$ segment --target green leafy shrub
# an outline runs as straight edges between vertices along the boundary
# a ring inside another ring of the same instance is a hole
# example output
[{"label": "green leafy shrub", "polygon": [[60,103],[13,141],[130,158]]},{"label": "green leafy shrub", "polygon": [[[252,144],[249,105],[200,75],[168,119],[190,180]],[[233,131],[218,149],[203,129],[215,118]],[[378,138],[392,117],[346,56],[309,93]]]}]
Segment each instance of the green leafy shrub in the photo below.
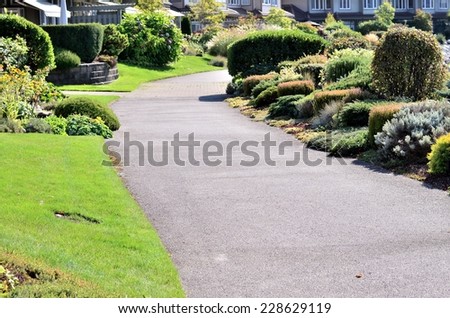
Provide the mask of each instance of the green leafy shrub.
[{"label": "green leafy shrub", "polygon": [[369,50],[361,49],[345,49],[343,50],[334,52],[328,61],[325,65],[323,72],[323,80],[327,82],[334,82],[349,75],[352,71],[359,67],[371,68],[370,67],[373,57],[373,52]]},{"label": "green leafy shrub", "polygon": [[427,156],[428,161],[429,172],[433,174],[445,174],[450,175],[450,134],[439,137],[436,141],[436,143],[431,146],[431,152]]},{"label": "green leafy shrub", "polygon": [[44,119],[38,118],[31,118],[25,126],[25,131],[28,133],[51,133],[51,127]]},{"label": "green leafy shrub", "polygon": [[105,107],[95,102],[90,99],[83,97],[72,97],[63,101],[57,105],[54,112],[56,116],[61,116],[66,118],[73,114],[77,114],[89,116],[91,118],[95,118],[100,117],[111,130],[115,130],[119,129],[120,125],[119,121],[117,117],[112,111],[109,107]]},{"label": "green leafy shrub", "polygon": [[65,49],[55,48],[55,60],[56,68],[60,70],[63,70],[72,68],[76,67],[80,65],[81,61],[80,57],[73,52],[70,51]]},{"label": "green leafy shrub", "polygon": [[126,15],[118,27],[119,31],[128,37],[129,45],[121,54],[120,57],[126,60],[132,61],[134,63],[146,66],[162,66],[177,61],[181,54],[181,49],[182,37],[181,32],[172,22],[166,14],[159,12],[152,12],[130,15]]},{"label": "green leafy shrub", "polygon": [[1,118],[0,116],[0,133],[21,133],[25,132],[25,131],[20,124],[20,122],[16,120],[12,120],[7,118]]},{"label": "green leafy shrub", "polygon": [[278,88],[278,96],[293,95],[297,95],[301,94],[304,95],[308,95],[314,91],[314,84],[312,81],[308,80],[304,80],[300,81],[291,81],[278,84],[277,88]]},{"label": "green leafy shrub", "polygon": [[80,57],[81,61],[89,63],[93,61],[101,51],[103,43],[104,31],[103,26],[97,23],[90,23],[87,24],[50,25],[44,26],[44,30],[47,31],[50,36],[53,46],[72,51]]},{"label": "green leafy shrub", "polygon": [[117,26],[113,24],[109,24],[104,27],[104,34],[103,39],[102,48],[100,52],[101,55],[107,55],[117,57],[129,46],[128,37],[118,31]]},{"label": "green leafy shrub", "polygon": [[50,69],[54,67],[54,56],[52,43],[48,34],[40,27],[24,18],[10,14],[0,14],[0,37],[11,38],[15,38],[19,36],[25,40],[28,48],[28,58],[26,64],[34,71],[41,69],[49,68]]},{"label": "green leafy shrub", "polygon": [[374,32],[379,31],[387,31],[389,27],[390,26],[378,20],[368,20],[370,21],[365,21],[358,24],[358,28],[357,28],[360,33],[364,35]]},{"label": "green leafy shrub", "polygon": [[243,92],[245,96],[250,96],[252,93],[252,91],[260,82],[274,79],[276,76],[276,74],[272,73],[273,74],[257,75],[249,76],[243,80]]},{"label": "green leafy shrub", "polygon": [[398,27],[390,29],[380,41],[380,45],[376,48],[372,64],[373,78],[373,85],[380,93],[390,97],[400,97],[411,98],[415,100],[421,100],[431,96],[434,92],[442,87],[444,82],[445,74],[442,51],[437,41],[431,33],[404,27]]},{"label": "green leafy shrub", "polygon": [[182,34],[189,35],[193,34],[192,33],[192,27],[191,22],[189,18],[190,17],[184,16],[183,17],[181,20],[181,30]]},{"label": "green leafy shrub", "polygon": [[325,40],[318,36],[299,31],[287,30],[281,31],[262,31],[251,34],[246,37],[231,44],[228,48],[228,63],[229,73],[233,76],[241,73],[247,75],[257,74],[263,70],[267,73],[277,68],[278,63],[288,60],[295,60],[302,56],[314,54],[322,52],[325,48],[327,44]]},{"label": "green leafy shrub", "polygon": [[394,117],[383,126],[382,131],[375,136],[375,142],[378,146],[380,155],[386,158],[396,158],[411,162],[424,162],[431,149],[431,145],[435,143],[437,138],[450,132],[450,104],[447,102],[426,101],[420,103],[408,105],[404,107],[394,115]]},{"label": "green leafy shrub", "polygon": [[351,29],[347,26],[345,25],[343,21],[338,21],[334,20],[336,21],[331,21],[329,22],[325,21],[325,25],[324,30],[325,34],[329,36],[329,37],[332,36],[333,33],[340,31],[351,31]]},{"label": "green leafy shrub", "polygon": [[345,37],[339,37],[335,39],[332,40],[330,45],[328,48],[329,55],[336,51],[346,49],[368,49],[372,46],[371,45],[368,40],[363,37],[360,33],[354,32],[357,34],[359,34],[359,36]]},{"label": "green leafy shrub", "polygon": [[369,115],[371,109],[375,104],[371,102],[354,102],[345,105],[340,111],[338,117],[338,121],[340,126],[345,127],[362,127],[368,125]]},{"label": "green leafy shrub", "polygon": [[22,38],[18,36],[14,38],[6,38],[0,37],[0,62],[1,60],[0,69],[0,73],[2,68],[5,69],[9,67],[23,68],[28,58],[27,53],[28,55],[28,49],[26,45],[26,41]]},{"label": "green leafy shrub", "polygon": [[359,129],[357,130],[337,130],[320,134],[310,139],[307,143],[307,147],[318,150],[330,152],[331,155],[342,157],[354,157],[367,149],[367,129]]},{"label": "green leafy shrub", "polygon": [[73,136],[96,135],[101,136],[105,138],[112,138],[112,132],[109,127],[105,124],[101,118],[97,118],[93,119],[87,116],[75,114],[76,115],[70,115],[67,119],[67,126],[66,131],[69,136]]},{"label": "green leafy shrub", "polygon": [[263,107],[268,106],[272,103],[275,102],[278,96],[278,90],[276,86],[273,86],[269,87],[258,95],[255,99],[254,102],[255,107],[259,108]]},{"label": "green leafy shrub", "polygon": [[370,68],[364,65],[360,65],[353,70],[345,77],[340,79],[336,82],[326,85],[323,89],[330,90],[338,90],[354,88],[359,88],[370,91],[372,90],[372,73]]},{"label": "green leafy shrub", "polygon": [[372,107],[369,113],[369,119],[368,128],[369,126],[368,135],[368,142],[370,146],[375,146],[375,135],[380,132],[381,132],[384,125],[387,121],[391,120],[394,116],[401,108],[404,104],[394,103],[390,103],[392,104],[380,105]]},{"label": "green leafy shrub", "polygon": [[47,124],[50,125],[52,133],[58,135],[67,135],[66,131],[67,127],[67,122],[66,118],[60,117],[54,116],[56,115],[52,115],[50,116],[49,116],[44,119]]},{"label": "green leafy shrub", "polygon": [[326,91],[315,92],[314,96],[314,100],[313,104],[314,112],[317,114],[328,104],[331,102],[341,101],[346,102],[350,102],[356,100],[362,100],[368,98],[367,93],[358,88],[353,89]]},{"label": "green leafy shrub", "polygon": [[321,81],[321,75],[323,71],[324,67],[324,64],[299,64],[297,68],[298,72],[305,78],[308,78],[313,81],[313,83],[317,86],[319,86]]},{"label": "green leafy shrub", "polygon": [[228,29],[224,29],[220,31],[215,35],[213,37],[206,45],[208,49],[208,53],[214,56],[218,55],[226,57],[227,55],[227,49],[230,44],[236,41],[245,37],[248,33],[248,31],[240,28],[230,28]]},{"label": "green leafy shrub", "polygon": [[271,118],[282,117],[296,118],[299,114],[298,110],[296,106],[297,102],[303,99],[305,95],[290,95],[286,96],[278,97],[277,101],[271,104],[268,111],[268,116]]},{"label": "green leafy shrub", "polygon": [[432,32],[433,28],[432,15],[429,13],[422,10],[418,9],[413,19],[410,23],[408,23],[410,27],[413,27],[420,30],[428,32]]}]

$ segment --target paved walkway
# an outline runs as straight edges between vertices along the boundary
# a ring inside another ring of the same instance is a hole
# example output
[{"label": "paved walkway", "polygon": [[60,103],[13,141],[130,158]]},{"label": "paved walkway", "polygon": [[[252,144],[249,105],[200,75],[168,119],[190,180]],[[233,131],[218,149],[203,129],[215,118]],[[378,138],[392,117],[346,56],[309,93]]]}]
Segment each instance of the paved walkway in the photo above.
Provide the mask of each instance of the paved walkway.
[{"label": "paved walkway", "polygon": [[[131,140],[154,141],[153,153],[160,159],[163,152],[162,141],[172,141],[174,134],[180,133],[180,140],[186,140],[191,132],[202,146],[208,141],[218,141],[224,147],[234,141],[262,141],[267,132],[278,145],[284,141],[292,142],[295,148],[287,147],[283,155],[271,148],[271,158],[277,166],[270,166],[263,161],[251,168],[240,165],[240,160],[251,161],[250,151],[264,158],[264,147],[247,145],[247,153],[233,147],[230,167],[223,163],[213,168],[203,163],[198,166],[177,166],[171,153],[168,166],[160,167],[149,165],[139,166],[138,146],[131,147],[130,163],[123,168],[123,176],[130,190],[155,226],[178,268],[187,295],[191,297],[450,297],[450,198],[445,192],[426,188],[416,181],[371,169],[351,160],[327,162],[324,153],[304,149],[302,144],[280,130],[250,120],[220,101],[229,77],[224,71],[175,78],[147,84],[116,102],[113,107],[123,125],[114,137],[123,143],[124,133],[129,133]],[[286,160],[292,160],[295,151],[300,151],[303,160],[295,166],[286,166]],[[206,154],[196,147],[195,158],[200,160]],[[188,158],[187,147],[181,147],[181,157]],[[313,166],[307,162],[322,160],[320,165]],[[209,159],[224,159],[224,155]]]}]

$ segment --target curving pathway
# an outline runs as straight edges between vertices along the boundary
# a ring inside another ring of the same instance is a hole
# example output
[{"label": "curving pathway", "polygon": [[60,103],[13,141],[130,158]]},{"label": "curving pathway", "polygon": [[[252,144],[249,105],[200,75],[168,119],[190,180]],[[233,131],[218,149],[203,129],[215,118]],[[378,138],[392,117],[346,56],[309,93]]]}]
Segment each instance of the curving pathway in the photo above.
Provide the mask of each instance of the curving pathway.
[{"label": "curving pathway", "polygon": [[[130,148],[129,163],[124,166],[122,175],[129,189],[155,226],[178,269],[187,295],[191,297],[450,297],[450,197],[443,191],[429,189],[410,179],[371,169],[353,160],[327,160],[324,153],[304,149],[302,144],[280,130],[263,124],[253,122],[222,102],[224,89],[229,78],[225,70],[187,76],[150,83],[127,95],[114,104],[113,108],[120,118],[122,126],[114,138],[123,145],[126,132],[130,139],[147,145],[141,149],[141,159],[147,159],[148,141],[154,141],[153,152],[156,158],[162,158],[163,141],[172,141],[176,132],[185,141],[192,132],[202,147],[209,140],[210,152],[217,150],[211,144],[227,146],[232,142],[261,141],[268,132],[278,145],[285,140],[294,146],[285,148],[284,156],[273,147],[264,156],[264,147],[247,145],[253,156],[234,147],[229,151],[230,160],[227,165],[225,155],[208,158],[223,160],[222,164],[214,167],[205,164],[180,166],[175,163],[176,154],[170,153],[168,166],[156,167],[145,160],[143,166],[139,165],[138,145]],[[276,167],[262,161],[252,167],[240,166],[240,160],[250,161],[257,155],[275,161]],[[294,159],[294,152],[300,152],[302,160],[294,166],[286,166],[286,161]],[[200,162],[205,154],[196,146],[192,156]],[[180,147],[180,159],[188,159],[188,147]]]}]

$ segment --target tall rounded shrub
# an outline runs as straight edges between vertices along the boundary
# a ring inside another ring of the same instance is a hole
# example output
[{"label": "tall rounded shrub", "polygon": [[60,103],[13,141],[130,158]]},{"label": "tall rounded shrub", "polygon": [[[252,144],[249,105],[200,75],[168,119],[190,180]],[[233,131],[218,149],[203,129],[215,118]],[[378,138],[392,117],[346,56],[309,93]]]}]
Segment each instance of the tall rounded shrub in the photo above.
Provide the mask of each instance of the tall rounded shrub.
[{"label": "tall rounded shrub", "polygon": [[328,42],[319,36],[294,30],[283,30],[281,31],[264,31],[253,33],[246,37],[231,44],[228,48],[228,67],[230,75],[234,76],[240,73],[244,75],[264,74],[276,69],[278,64],[283,61],[290,60],[295,60],[306,55],[321,53],[325,48]]},{"label": "tall rounded shrub", "polygon": [[411,98],[415,100],[421,100],[431,96],[434,91],[442,87],[445,77],[445,71],[443,63],[443,57],[441,49],[434,36],[430,33],[415,29],[403,27],[396,27],[389,30],[382,38],[378,47],[376,48],[372,65],[374,87],[381,93],[389,97],[402,97]]},{"label": "tall rounded shrub", "polygon": [[117,57],[124,50],[129,46],[128,37],[117,30],[117,26],[113,24],[109,24],[104,27],[104,34],[102,47],[101,52],[102,55],[107,55]]},{"label": "tall rounded shrub", "polygon": [[54,68],[54,59],[53,46],[49,36],[42,28],[24,18],[15,15],[7,14],[0,14],[0,37],[11,38],[15,38],[19,36],[25,40],[28,48],[28,59],[26,63],[31,69],[35,71],[39,69],[50,68]]},{"label": "tall rounded shrub", "polygon": [[165,13],[159,12],[153,12],[129,15],[126,15],[118,27],[119,32],[128,36],[128,40],[130,45],[121,53],[120,57],[138,64],[148,66],[162,66],[177,60],[181,54],[181,46],[182,38],[181,31],[174,25],[169,17]]}]

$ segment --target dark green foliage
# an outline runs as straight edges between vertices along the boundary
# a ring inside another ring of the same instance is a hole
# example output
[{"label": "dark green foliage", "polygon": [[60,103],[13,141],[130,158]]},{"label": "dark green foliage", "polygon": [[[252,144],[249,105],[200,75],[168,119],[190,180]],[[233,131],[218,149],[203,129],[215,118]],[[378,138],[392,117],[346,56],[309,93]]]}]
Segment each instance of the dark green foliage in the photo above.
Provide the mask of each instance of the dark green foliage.
[{"label": "dark green foliage", "polygon": [[332,155],[340,157],[354,157],[367,149],[367,129],[361,129],[357,130],[337,130],[319,135],[309,140],[307,144],[309,148],[315,149],[323,151],[328,151]]},{"label": "dark green foliage", "polygon": [[124,59],[140,65],[149,66],[163,66],[173,62],[177,61],[181,54],[182,35],[180,30],[175,26],[167,15],[161,12],[153,12],[129,15],[127,14],[118,27],[119,31],[127,36],[130,44],[119,56]]},{"label": "dark green foliage", "polygon": [[320,85],[321,79],[321,74],[324,68],[324,64],[299,64],[297,67],[298,72],[304,77],[309,78],[307,77],[311,78],[316,86]]},{"label": "dark green foliage", "polygon": [[314,115],[313,104],[314,99],[314,95],[313,93],[307,96],[306,96],[299,100],[295,102],[294,103],[297,110],[297,117],[300,118],[309,118],[313,116]]},{"label": "dark green foliage", "polygon": [[450,104],[447,102],[428,101],[420,103],[411,104],[404,107],[389,121],[383,126],[383,130],[375,136],[375,141],[379,148],[378,153],[385,158],[394,158],[404,160],[408,162],[426,162],[426,156],[430,151],[437,138],[450,132]]},{"label": "dark green foliage", "polygon": [[312,81],[308,80],[303,80],[299,81],[291,81],[278,84],[278,96],[293,95],[308,95],[314,91],[314,84]]},{"label": "dark green foliage", "polygon": [[325,49],[327,42],[319,36],[308,34],[300,31],[286,30],[281,31],[266,31],[256,32],[243,39],[237,41],[230,45],[228,49],[228,63],[229,73],[234,76],[241,73],[246,75],[257,74],[262,71],[268,72],[277,68],[278,63],[288,60],[295,60],[302,56],[319,53]]},{"label": "dark green foliage", "polygon": [[277,87],[278,81],[275,79],[267,79],[269,80],[264,80],[257,84],[252,90],[251,95],[253,98],[257,98],[262,92],[271,87]]},{"label": "dark green foliage", "polygon": [[433,28],[433,25],[432,18],[431,14],[422,10],[418,9],[412,21],[408,23],[410,27],[414,27],[421,30],[428,32],[432,32]]},{"label": "dark green foliage", "polygon": [[358,24],[358,31],[364,35],[368,34],[372,32],[381,31],[387,31],[389,27],[388,25],[378,20],[368,20],[370,21],[365,21]]},{"label": "dark green foliage", "polygon": [[251,95],[254,88],[256,86],[261,82],[266,80],[270,80],[274,79],[276,75],[274,74],[267,74],[263,75],[256,75],[250,76],[244,79],[242,84],[243,86],[243,92],[245,96],[249,96]]},{"label": "dark green foliage", "polygon": [[374,137],[377,133],[381,132],[383,127],[386,122],[393,118],[395,113],[396,113],[401,109],[402,105],[397,103],[392,103],[394,104],[389,104],[377,106],[374,106],[371,110],[369,114],[369,123],[368,142],[370,146],[375,146],[375,137]]},{"label": "dark green foliage", "polygon": [[353,70],[345,77],[340,79],[336,82],[330,84],[325,87],[326,90],[339,90],[353,88],[358,88],[365,89],[371,91],[372,73],[370,67],[363,65],[359,66]]},{"label": "dark green foliage", "polygon": [[371,102],[355,102],[344,105],[340,111],[338,115],[338,122],[340,126],[345,127],[362,127],[368,125],[369,115],[371,109],[375,104]]},{"label": "dark green foliage", "polygon": [[361,49],[345,49],[343,50],[334,52],[334,53],[325,65],[323,73],[323,80],[326,82],[333,82],[337,81],[342,78],[346,77],[354,70],[359,67],[363,67],[369,69],[373,58],[373,52],[369,50]]},{"label": "dark green foliage", "polygon": [[435,34],[436,40],[441,44],[445,44],[446,40],[445,36],[441,33],[437,34]]},{"label": "dark green foliage", "polygon": [[445,174],[450,175],[450,134],[442,136],[437,139],[435,144],[431,148],[431,152],[427,156],[428,161],[429,159],[428,165],[430,173],[435,174]]},{"label": "dark green foliage", "polygon": [[182,34],[189,35],[193,34],[192,33],[192,27],[191,22],[189,18],[190,17],[184,16],[183,17],[181,21],[181,30]]},{"label": "dark green foliage", "polygon": [[263,107],[268,106],[272,103],[275,102],[278,96],[278,91],[276,86],[271,86],[262,92],[255,98],[254,103],[255,107],[259,108]]},{"label": "dark green foliage", "polygon": [[65,49],[55,48],[55,60],[56,68],[59,70],[63,70],[72,68],[76,67],[80,65],[81,61],[80,57],[76,54],[75,53]]},{"label": "dark green foliage", "polygon": [[330,45],[328,48],[328,53],[332,53],[338,50],[347,49],[369,49],[371,45],[370,44],[368,40],[363,37],[360,33],[356,32],[357,36],[339,37],[335,39],[332,40]]},{"label": "dark green foliage", "polygon": [[304,97],[304,95],[289,95],[287,96],[279,97],[276,102],[272,103],[269,108],[268,115],[270,118],[283,117],[295,118],[298,117],[299,112],[296,107],[298,101],[302,100]]},{"label": "dark green foliage", "polygon": [[100,119],[92,119],[87,116],[75,114],[76,115],[70,115],[67,119],[67,126],[66,131],[69,136],[73,136],[96,135],[101,136],[105,138],[112,138],[112,132],[108,126],[104,124],[104,122]]},{"label": "dark green foliage", "polygon": [[80,24],[58,25],[44,26],[43,28],[49,33],[52,42],[55,47],[57,47],[72,51],[78,55],[82,62],[90,63],[95,59],[100,52],[103,44],[104,29],[102,25],[95,23],[90,23],[88,24]]},{"label": "dark green foliage", "polygon": [[388,97],[398,97],[411,98],[414,100],[421,100],[431,96],[437,90],[442,88],[444,82],[445,72],[442,51],[437,41],[431,33],[404,27],[397,27],[390,29],[380,41],[380,45],[376,48],[374,58],[372,63],[373,79],[373,86],[381,93]]},{"label": "dark green foliage", "polygon": [[111,130],[115,130],[119,129],[120,125],[119,121],[117,117],[112,111],[109,107],[105,107],[87,98],[83,97],[71,97],[61,102],[55,109],[55,116],[61,116],[66,118],[72,114],[76,114],[85,115],[95,119],[95,118],[100,117]]},{"label": "dark green foliage", "polygon": [[31,118],[25,126],[25,131],[28,133],[51,133],[51,127],[44,119],[38,118]]},{"label": "dark green foliage", "polygon": [[56,115],[52,115],[45,118],[45,121],[50,125],[52,133],[58,135],[67,135],[66,130],[67,126],[67,122],[66,118],[60,117],[54,116]]},{"label": "dark green foliage", "polygon": [[15,38],[19,36],[25,40],[28,48],[28,59],[26,63],[33,71],[46,68],[46,67],[53,68],[54,66],[54,56],[52,43],[48,34],[40,27],[29,21],[24,18],[15,15],[7,14],[0,14],[0,37],[4,37]]},{"label": "dark green foliage", "polygon": [[129,46],[128,37],[118,31],[117,26],[113,24],[109,24],[104,27],[104,34],[102,48],[100,54],[103,55],[107,55],[115,57],[118,57],[120,53],[124,50]]}]

